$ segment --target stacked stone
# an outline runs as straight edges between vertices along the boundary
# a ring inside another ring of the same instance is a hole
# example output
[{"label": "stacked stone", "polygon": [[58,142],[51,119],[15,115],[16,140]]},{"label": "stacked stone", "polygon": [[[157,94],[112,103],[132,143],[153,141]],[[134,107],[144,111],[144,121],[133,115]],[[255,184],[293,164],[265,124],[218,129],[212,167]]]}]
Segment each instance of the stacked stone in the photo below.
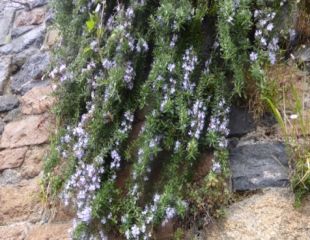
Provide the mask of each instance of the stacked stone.
[{"label": "stacked stone", "polygon": [[284,142],[281,141],[276,131],[276,121],[271,114],[267,113],[260,119],[255,122],[252,114],[245,108],[233,106],[230,116],[230,125],[229,123],[230,133],[229,137],[230,145],[230,161],[232,190],[237,192],[240,191],[249,191],[267,188],[270,187],[289,187],[289,171],[288,156]]},{"label": "stacked stone", "polygon": [[[69,217],[59,217],[53,220],[47,218],[40,197],[40,178],[44,158],[47,154],[50,131],[53,127],[51,118],[48,112],[53,103],[52,88],[48,79],[45,75],[50,62],[49,49],[55,42],[57,38],[57,31],[47,31],[50,15],[47,4],[48,0],[21,0],[17,1],[4,0],[0,2],[0,239],[10,240],[29,239],[68,239]],[[49,219],[50,224],[46,224]]]}]

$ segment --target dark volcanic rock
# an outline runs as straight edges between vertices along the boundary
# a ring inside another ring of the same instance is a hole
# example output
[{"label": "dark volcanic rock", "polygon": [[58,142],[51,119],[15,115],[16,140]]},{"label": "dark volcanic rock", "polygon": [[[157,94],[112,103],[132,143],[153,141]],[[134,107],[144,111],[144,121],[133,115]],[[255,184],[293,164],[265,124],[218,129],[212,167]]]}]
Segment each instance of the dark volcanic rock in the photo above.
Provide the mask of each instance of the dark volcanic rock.
[{"label": "dark volcanic rock", "polygon": [[40,53],[35,55],[34,55],[27,59],[25,63],[17,74],[12,77],[11,86],[12,91],[16,93],[23,94],[29,90],[36,86],[45,85],[46,83],[41,80],[41,79],[49,64],[49,57],[48,53]]},{"label": "dark volcanic rock", "polygon": [[254,131],[256,127],[254,121],[252,114],[245,108],[238,107],[234,106],[232,106],[230,114],[230,119],[228,127],[230,131],[230,133],[228,137],[240,137],[250,132]]},{"label": "dark volcanic rock", "polygon": [[259,121],[259,125],[270,128],[277,124],[277,121],[274,115],[270,112],[265,112],[262,117]]},{"label": "dark volcanic rock", "polygon": [[15,108],[19,105],[19,102],[17,97],[13,95],[3,95],[5,96],[0,96],[0,112],[4,112],[9,111]]},{"label": "dark volcanic rock", "polygon": [[232,175],[232,183],[234,191],[254,190],[269,187],[283,187],[289,185],[288,168],[288,156],[287,156],[284,144],[280,143],[258,143],[256,144],[244,145],[232,149],[230,155],[230,160]]}]

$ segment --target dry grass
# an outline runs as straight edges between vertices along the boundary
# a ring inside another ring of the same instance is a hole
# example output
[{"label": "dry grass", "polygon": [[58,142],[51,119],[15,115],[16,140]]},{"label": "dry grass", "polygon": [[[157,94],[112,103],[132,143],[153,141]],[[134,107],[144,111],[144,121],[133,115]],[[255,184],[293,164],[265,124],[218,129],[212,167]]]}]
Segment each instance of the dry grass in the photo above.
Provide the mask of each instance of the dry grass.
[{"label": "dry grass", "polygon": [[309,77],[305,73],[301,71],[294,65],[283,64],[279,64],[270,68],[267,73],[268,77],[271,81],[276,82],[278,87],[278,99],[276,99],[275,107],[281,111],[283,119],[285,126],[285,131],[288,136],[293,135],[297,137],[305,136],[309,135],[310,131],[310,97],[308,100],[307,96],[310,91],[310,86]]},{"label": "dry grass", "polygon": [[299,34],[299,42],[302,43],[310,42],[310,1],[308,0],[302,0],[299,4],[298,14],[296,26],[296,29]]}]

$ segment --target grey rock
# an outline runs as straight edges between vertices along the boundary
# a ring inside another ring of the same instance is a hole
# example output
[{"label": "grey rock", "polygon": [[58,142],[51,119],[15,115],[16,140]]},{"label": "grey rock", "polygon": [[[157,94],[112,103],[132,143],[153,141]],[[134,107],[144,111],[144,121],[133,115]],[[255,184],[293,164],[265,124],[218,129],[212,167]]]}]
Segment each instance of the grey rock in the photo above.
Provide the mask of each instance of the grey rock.
[{"label": "grey rock", "polygon": [[30,48],[12,56],[12,63],[11,61],[12,67],[12,72],[14,73],[20,69],[23,66],[27,59],[28,59],[32,56],[39,54],[40,51],[36,48]]},{"label": "grey rock", "polygon": [[[48,0],[19,0],[14,1],[8,0],[1,0],[2,2],[0,3],[3,5],[8,4],[9,7],[19,9],[31,10],[34,8],[43,6],[47,4],[48,4]],[[0,12],[1,10],[1,5],[0,6]]]},{"label": "grey rock", "polygon": [[12,77],[11,82],[11,88],[14,93],[23,94],[30,90],[31,89],[36,86],[40,86],[45,85],[48,83],[46,81],[42,81],[41,79],[49,64],[49,60],[50,58],[48,53],[39,53],[37,54],[32,56],[28,59],[26,61],[19,72]]},{"label": "grey rock", "polygon": [[32,25],[28,26],[23,26],[17,27],[12,29],[11,36],[12,39],[15,39],[28,32],[34,29],[35,27],[36,26],[31,26]]},{"label": "grey rock", "polygon": [[299,49],[296,55],[296,58],[300,60],[302,62],[310,62],[310,46],[306,47],[303,47]]},{"label": "grey rock", "polygon": [[228,137],[240,137],[250,132],[254,131],[256,127],[252,114],[245,108],[238,107],[234,106],[232,106],[229,119],[229,123],[228,127],[230,131],[230,133]]},{"label": "grey rock", "polygon": [[4,130],[5,124],[1,119],[0,121],[0,136],[2,134]]},{"label": "grey rock", "polygon": [[293,54],[298,63],[300,64],[303,69],[304,70],[308,72],[309,75],[310,71],[310,46],[303,46],[300,48],[294,53]]},{"label": "grey rock", "polygon": [[15,108],[19,105],[19,101],[17,97],[13,95],[3,95],[5,96],[0,96],[0,112],[6,112],[11,110]]},{"label": "grey rock", "polygon": [[288,166],[288,157],[285,149],[285,145],[281,143],[258,143],[256,144],[242,145],[231,150],[230,155],[230,161],[232,176],[232,186],[234,191],[239,191],[254,190],[269,187],[285,187],[289,185]]},{"label": "grey rock", "polygon": [[12,42],[1,47],[0,48],[0,53],[3,54],[15,54],[20,52],[28,48],[33,45],[39,48],[43,42],[44,38],[45,30],[44,26],[40,26],[30,31],[16,39],[12,40]]},{"label": "grey rock", "polygon": [[8,122],[10,122],[17,119],[22,115],[20,110],[21,109],[17,108],[15,109],[14,109],[8,112],[6,116],[4,116],[3,121],[7,123]]},{"label": "grey rock", "polygon": [[2,95],[4,91],[4,89],[6,82],[9,77],[10,73],[11,59],[10,57],[1,57],[0,66],[0,95]]},{"label": "grey rock", "polygon": [[266,127],[269,127],[270,128],[276,125],[277,123],[277,121],[273,113],[269,112],[265,112],[259,121],[259,125]]},{"label": "grey rock", "polygon": [[0,13],[0,46],[1,46],[7,43],[10,38],[10,29],[14,17],[15,9],[5,9],[4,11]]},{"label": "grey rock", "polygon": [[16,184],[20,182],[21,180],[21,175],[18,171],[11,169],[6,169],[8,170],[4,170],[1,174],[0,172],[0,185]]},{"label": "grey rock", "polygon": [[48,4],[48,0],[31,0],[27,3],[29,3],[30,10],[31,9],[43,6]]},{"label": "grey rock", "polygon": [[54,11],[53,11],[50,9],[49,9],[45,17],[45,22],[46,26],[48,26],[52,25],[55,19],[55,15]]}]

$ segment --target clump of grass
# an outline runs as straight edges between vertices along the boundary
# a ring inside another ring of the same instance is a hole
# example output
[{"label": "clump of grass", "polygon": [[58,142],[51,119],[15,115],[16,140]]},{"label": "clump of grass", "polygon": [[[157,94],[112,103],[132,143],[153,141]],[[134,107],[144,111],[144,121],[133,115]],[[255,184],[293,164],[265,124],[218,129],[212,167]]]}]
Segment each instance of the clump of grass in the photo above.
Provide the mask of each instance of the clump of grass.
[{"label": "clump of grass", "polygon": [[294,66],[279,65],[269,72],[269,77],[271,78],[279,84],[279,97],[277,103],[266,97],[264,99],[270,108],[279,124],[281,129],[281,135],[287,143],[290,148],[290,152],[292,160],[292,166],[293,172],[291,180],[292,187],[295,193],[295,206],[299,207],[304,196],[310,193],[310,144],[309,140],[310,128],[310,109],[306,108],[305,92],[307,91],[306,82],[306,76]]}]

